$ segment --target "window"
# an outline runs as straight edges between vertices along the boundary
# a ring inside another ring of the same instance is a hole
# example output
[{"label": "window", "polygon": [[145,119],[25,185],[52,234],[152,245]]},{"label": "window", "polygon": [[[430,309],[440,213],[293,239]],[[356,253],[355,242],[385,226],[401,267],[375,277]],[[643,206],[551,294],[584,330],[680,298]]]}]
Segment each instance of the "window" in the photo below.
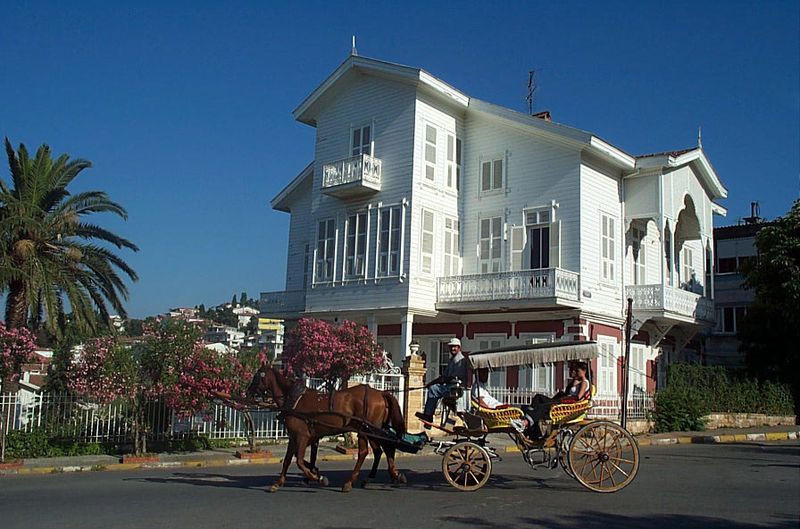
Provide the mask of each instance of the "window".
[{"label": "window", "polygon": [[348,216],[346,231],[347,235],[345,243],[346,247],[345,276],[351,278],[364,277],[365,273],[366,252],[367,230],[367,213],[363,212]]},{"label": "window", "polygon": [[597,386],[599,394],[607,396],[612,395],[617,395],[617,355],[616,351],[617,345],[613,339],[608,339],[604,340],[597,340],[600,347],[600,356],[598,359],[598,382]]},{"label": "window", "polygon": [[449,218],[445,218],[444,229],[444,263],[443,276],[452,276],[459,275],[460,271],[459,233],[459,220]]},{"label": "window", "polygon": [[[488,386],[494,388],[506,388],[506,372],[505,368],[495,368],[491,370],[489,375]],[[505,339],[500,337],[492,338],[487,337],[479,340],[478,344],[479,346],[478,350],[480,351],[498,348],[502,346]]]},{"label": "window", "polygon": [[479,253],[481,273],[500,272],[501,248],[502,222],[502,217],[494,217],[480,220],[480,230]]},{"label": "window", "polygon": [[328,219],[319,222],[318,229],[316,260],[316,269],[315,278],[317,282],[328,281],[334,280],[334,266],[336,235],[335,219]]},{"label": "window", "polygon": [[362,154],[372,155],[371,130],[371,125],[353,129],[351,149],[351,154],[354,156]]},{"label": "window", "polygon": [[526,213],[526,222],[529,226],[530,262],[530,269],[550,268],[550,222],[551,218],[549,209],[550,208]]},{"label": "window", "polygon": [[681,278],[683,282],[688,283],[692,282],[695,271],[693,265],[693,252],[691,248],[687,246],[684,246],[681,252]]},{"label": "window", "polygon": [[462,143],[460,138],[456,138],[456,182],[455,180],[456,188],[457,192],[460,188],[461,173],[462,163]]},{"label": "window", "polygon": [[629,393],[634,394],[646,391],[645,346],[641,344],[631,344],[631,349],[629,377]]},{"label": "window", "polygon": [[485,192],[502,189],[503,185],[503,162],[502,157],[498,159],[488,160],[483,161],[481,165],[481,191]]},{"label": "window", "polygon": [[[519,387],[546,394],[550,394],[554,393],[554,368],[553,364],[548,364],[544,365],[532,365],[520,366],[519,371]],[[553,341],[553,334],[527,335],[521,334],[520,337],[526,345]]]},{"label": "window", "polygon": [[607,214],[601,214],[601,246],[602,268],[601,279],[605,281],[614,281],[615,277],[615,219]]},{"label": "window", "polygon": [[400,243],[401,217],[401,210],[400,206],[393,206],[379,210],[378,267],[378,276],[384,276],[399,275],[400,267],[399,257]]},{"label": "window", "polygon": [[430,125],[426,125],[425,140],[425,179],[433,183],[435,180],[436,156],[437,134],[437,129]]},{"label": "window", "polygon": [[735,273],[737,270],[737,261],[736,257],[730,257],[726,258],[718,258],[718,264],[717,273]]},{"label": "window", "polygon": [[633,276],[635,285],[641,285],[646,284],[646,247],[644,243],[645,234],[644,230],[633,227],[632,226],[631,230],[633,265]]},{"label": "window", "polygon": [[746,315],[746,307],[742,306],[734,307],[732,306],[717,308],[717,321],[715,331],[728,334],[734,334],[738,332],[741,324]]},{"label": "window", "polygon": [[433,212],[425,210],[421,210],[422,223],[421,224],[421,271],[430,275],[433,271],[434,229],[434,216]]},{"label": "window", "polygon": [[450,189],[458,190],[460,175],[460,155],[461,145],[460,140],[456,139],[454,135],[448,133],[447,138],[447,163],[446,186]]}]

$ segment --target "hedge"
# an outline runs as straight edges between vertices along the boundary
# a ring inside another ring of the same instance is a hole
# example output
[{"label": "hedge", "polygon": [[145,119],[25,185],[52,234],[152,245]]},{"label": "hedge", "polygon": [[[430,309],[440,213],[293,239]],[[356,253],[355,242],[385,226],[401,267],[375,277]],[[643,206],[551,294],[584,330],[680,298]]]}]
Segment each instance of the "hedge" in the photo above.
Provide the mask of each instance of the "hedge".
[{"label": "hedge", "polygon": [[759,381],[740,377],[720,366],[703,366],[695,364],[677,363],[669,366],[667,374],[667,386],[656,393],[653,416],[657,432],[699,430],[704,427],[703,417],[710,413],[760,413],[770,415],[794,415],[793,396],[789,385],[766,381]]}]

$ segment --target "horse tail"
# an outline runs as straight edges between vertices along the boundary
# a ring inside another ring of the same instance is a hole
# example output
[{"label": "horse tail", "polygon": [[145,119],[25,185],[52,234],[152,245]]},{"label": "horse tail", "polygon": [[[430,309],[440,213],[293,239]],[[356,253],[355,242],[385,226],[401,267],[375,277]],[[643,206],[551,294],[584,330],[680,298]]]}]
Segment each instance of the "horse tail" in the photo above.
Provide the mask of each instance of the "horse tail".
[{"label": "horse tail", "polygon": [[383,392],[384,399],[388,408],[388,421],[398,434],[406,434],[405,421],[399,403],[394,395],[390,392]]}]

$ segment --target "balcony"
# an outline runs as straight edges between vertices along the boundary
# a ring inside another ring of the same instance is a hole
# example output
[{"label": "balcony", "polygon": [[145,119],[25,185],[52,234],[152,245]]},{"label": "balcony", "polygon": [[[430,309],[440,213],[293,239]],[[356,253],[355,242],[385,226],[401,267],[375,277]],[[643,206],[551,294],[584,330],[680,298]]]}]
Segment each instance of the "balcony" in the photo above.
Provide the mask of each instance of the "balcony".
[{"label": "balcony", "polygon": [[288,314],[296,314],[305,310],[305,290],[292,290],[287,291],[261,292],[260,297],[259,309],[264,316],[271,316],[282,317]]},{"label": "balcony", "polygon": [[322,184],[322,192],[326,194],[340,198],[358,197],[375,193],[381,190],[381,182],[382,164],[381,160],[366,154],[359,154],[328,164],[323,165]]},{"label": "balcony", "polygon": [[445,277],[438,278],[436,310],[449,310],[523,309],[532,307],[565,306],[577,306],[579,301],[579,274],[558,268],[530,270]]},{"label": "balcony", "polygon": [[657,317],[693,323],[710,323],[714,321],[714,305],[712,300],[701,295],[678,288],[659,284],[633,285],[626,287],[626,296],[632,298],[634,311],[642,311]]}]

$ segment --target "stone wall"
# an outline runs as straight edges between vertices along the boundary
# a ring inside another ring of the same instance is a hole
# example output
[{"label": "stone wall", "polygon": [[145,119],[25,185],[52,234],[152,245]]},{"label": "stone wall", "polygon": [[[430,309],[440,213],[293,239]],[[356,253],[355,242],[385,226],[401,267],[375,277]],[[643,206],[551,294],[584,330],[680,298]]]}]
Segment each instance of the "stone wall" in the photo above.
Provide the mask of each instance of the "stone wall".
[{"label": "stone wall", "polygon": [[766,426],[796,425],[796,416],[772,416],[764,414],[748,413],[711,413],[705,417],[707,429],[730,428],[746,428]]}]

